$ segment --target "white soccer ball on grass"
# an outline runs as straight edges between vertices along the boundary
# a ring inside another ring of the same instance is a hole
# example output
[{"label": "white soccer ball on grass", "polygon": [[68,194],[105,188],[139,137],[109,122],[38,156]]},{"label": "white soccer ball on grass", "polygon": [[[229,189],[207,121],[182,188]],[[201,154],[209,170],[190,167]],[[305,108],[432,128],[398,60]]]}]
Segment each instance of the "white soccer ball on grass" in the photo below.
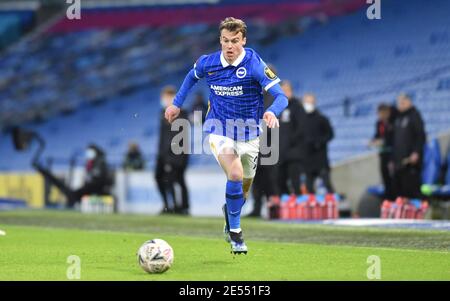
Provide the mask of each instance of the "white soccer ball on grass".
[{"label": "white soccer ball on grass", "polygon": [[165,241],[161,239],[153,239],[145,242],[139,249],[137,255],[138,262],[143,270],[149,273],[162,273],[168,270],[172,266],[174,258],[174,253],[172,247]]}]

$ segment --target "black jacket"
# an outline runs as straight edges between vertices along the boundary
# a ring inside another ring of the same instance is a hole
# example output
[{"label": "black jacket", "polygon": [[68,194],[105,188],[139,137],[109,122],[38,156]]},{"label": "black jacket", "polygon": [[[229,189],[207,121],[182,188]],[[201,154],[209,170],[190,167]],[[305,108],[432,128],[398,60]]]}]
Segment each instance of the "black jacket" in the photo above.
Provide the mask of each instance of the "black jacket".
[{"label": "black jacket", "polygon": [[375,134],[373,138],[375,139],[379,139],[383,141],[383,145],[381,147],[380,152],[379,150],[380,155],[390,156],[392,152],[393,138],[393,129],[394,131],[393,124],[390,122],[384,122],[380,120],[379,119],[376,123],[375,128]]},{"label": "black jacket", "polygon": [[104,154],[100,154],[92,160],[87,161],[85,167],[86,171],[85,180],[85,185],[95,185],[101,187],[106,186],[111,184],[112,180],[110,177],[109,171]]},{"label": "black jacket", "polygon": [[[262,132],[260,136],[259,135],[260,141],[260,146],[271,147],[272,139],[272,129],[271,129],[267,127],[266,129],[267,133],[264,135]],[[274,100],[273,96],[269,93],[265,91],[263,92],[264,112],[266,111],[268,107],[270,107]],[[264,154],[260,152],[258,156],[258,165],[260,165],[260,162],[261,158],[267,158],[271,156],[271,153],[267,154]]]},{"label": "black jacket", "polygon": [[422,118],[420,114],[414,106],[405,112],[398,113],[394,124],[393,145],[393,158],[395,166],[398,168],[402,168],[402,160],[410,156],[414,152],[418,152],[420,159],[418,166],[421,166],[423,155],[423,150],[426,140],[426,135]]},{"label": "black jacket", "polygon": [[[171,165],[172,167],[185,168],[188,163],[188,154],[179,154],[177,155],[172,152],[171,147],[172,139],[181,131],[171,131],[171,124],[165,119],[164,114],[165,110],[162,110],[160,116],[160,124],[159,147],[157,160],[161,163]],[[182,109],[178,118],[188,119],[188,114],[184,111]],[[190,149],[190,141],[184,141],[184,143],[188,143]]]},{"label": "black jacket", "polygon": [[125,160],[123,164],[123,168],[129,170],[143,170],[145,167],[145,161],[140,151],[131,151],[127,152]]},{"label": "black jacket", "polygon": [[304,148],[305,160],[304,164],[306,172],[317,172],[324,168],[329,169],[328,152],[327,144],[333,139],[334,135],[333,130],[328,119],[317,110],[313,112],[305,115],[304,130]]},{"label": "black jacket", "polygon": [[279,119],[280,127],[279,131],[280,159],[280,163],[295,161],[302,161],[304,158],[304,128],[305,116],[306,114],[298,99],[291,98],[287,107],[281,114]]}]

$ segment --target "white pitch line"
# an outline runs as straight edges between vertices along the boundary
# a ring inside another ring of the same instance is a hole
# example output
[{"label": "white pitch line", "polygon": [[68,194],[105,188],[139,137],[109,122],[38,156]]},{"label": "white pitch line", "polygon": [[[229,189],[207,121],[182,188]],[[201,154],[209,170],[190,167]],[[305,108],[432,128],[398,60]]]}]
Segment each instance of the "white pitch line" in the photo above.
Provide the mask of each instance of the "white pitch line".
[{"label": "white pitch line", "polygon": [[6,234],[6,232],[1,230],[0,231],[0,236],[5,236]]}]

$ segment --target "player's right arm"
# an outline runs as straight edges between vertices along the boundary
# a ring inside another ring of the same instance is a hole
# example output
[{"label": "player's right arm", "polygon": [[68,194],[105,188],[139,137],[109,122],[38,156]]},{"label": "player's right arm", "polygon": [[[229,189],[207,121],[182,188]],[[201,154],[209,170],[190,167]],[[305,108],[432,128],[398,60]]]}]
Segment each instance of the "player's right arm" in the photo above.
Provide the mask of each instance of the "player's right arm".
[{"label": "player's right arm", "polygon": [[201,56],[197,61],[187,75],[184,80],[179,90],[174,99],[173,104],[168,107],[165,112],[165,116],[166,120],[170,123],[178,117],[180,113],[180,109],[182,106],[188,94],[191,89],[198,81],[200,79],[204,77],[204,61],[206,56]]}]

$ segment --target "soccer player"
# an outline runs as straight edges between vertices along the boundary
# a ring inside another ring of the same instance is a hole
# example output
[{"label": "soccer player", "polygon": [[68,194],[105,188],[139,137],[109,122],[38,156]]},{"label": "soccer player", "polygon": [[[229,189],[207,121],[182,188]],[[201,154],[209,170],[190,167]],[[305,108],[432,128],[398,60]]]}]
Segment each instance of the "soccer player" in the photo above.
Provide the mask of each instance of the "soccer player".
[{"label": "soccer player", "polygon": [[[231,252],[235,254],[247,253],[247,247],[244,242],[240,222],[241,209],[245,202],[253,179],[255,175],[259,148],[260,120],[263,119],[269,128],[279,127],[277,116],[287,107],[288,101],[279,84],[280,80],[268,67],[265,63],[253,49],[245,48],[247,28],[245,23],[241,20],[230,17],[222,21],[219,26],[221,51],[201,56],[187,75],[174,100],[172,105],[166,109],[165,117],[170,123],[178,117],[182,105],[189,91],[200,79],[205,78],[210,89],[209,102],[209,107],[204,126],[205,131],[209,133],[209,143],[213,154],[225,173],[227,178],[225,202],[223,209],[225,220],[224,232],[226,241],[231,244]],[[273,104],[264,111],[262,88],[272,94],[274,98]]]}]

